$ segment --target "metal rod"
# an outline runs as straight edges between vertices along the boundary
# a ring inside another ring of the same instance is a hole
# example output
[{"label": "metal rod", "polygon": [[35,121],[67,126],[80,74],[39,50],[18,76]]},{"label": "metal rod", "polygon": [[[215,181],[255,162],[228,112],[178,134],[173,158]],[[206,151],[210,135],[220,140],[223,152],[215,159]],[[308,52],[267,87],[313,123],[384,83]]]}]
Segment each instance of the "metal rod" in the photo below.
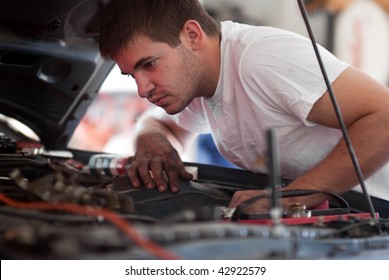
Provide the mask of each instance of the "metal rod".
[{"label": "metal rod", "polygon": [[312,31],[303,1],[304,0],[297,0],[310,38],[324,79],[331,99],[333,105],[338,119],[341,130],[353,163],[355,171],[358,177],[359,182],[363,192],[364,197],[369,209],[372,218],[377,220],[376,213],[370,197],[367,191],[362,172],[357,158],[349,137],[346,126],[333,90],[329,80],[319,52],[314,35]]}]

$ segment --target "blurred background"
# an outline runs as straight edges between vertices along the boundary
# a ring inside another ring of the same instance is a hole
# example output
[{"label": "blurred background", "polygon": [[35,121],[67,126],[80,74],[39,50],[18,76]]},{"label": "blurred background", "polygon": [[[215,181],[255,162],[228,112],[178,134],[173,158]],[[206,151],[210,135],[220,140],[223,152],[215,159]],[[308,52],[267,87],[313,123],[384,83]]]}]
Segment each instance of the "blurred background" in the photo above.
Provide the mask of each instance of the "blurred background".
[{"label": "blurred background", "polygon": [[[330,51],[339,58],[366,72],[382,84],[389,85],[389,0],[304,0],[316,41]],[[147,101],[138,97],[136,84],[132,78],[121,75],[118,68],[114,67],[102,87],[98,96],[79,125],[69,145],[70,148],[83,149],[100,152],[130,155],[134,153],[132,142],[133,129],[138,116],[151,106]],[[308,36],[297,2],[292,0],[202,0],[201,2],[216,21],[231,20],[254,25],[266,25],[284,29]],[[217,151],[209,135],[200,135],[194,142],[192,147],[182,156],[185,161],[205,163],[233,167],[223,159]]]}]

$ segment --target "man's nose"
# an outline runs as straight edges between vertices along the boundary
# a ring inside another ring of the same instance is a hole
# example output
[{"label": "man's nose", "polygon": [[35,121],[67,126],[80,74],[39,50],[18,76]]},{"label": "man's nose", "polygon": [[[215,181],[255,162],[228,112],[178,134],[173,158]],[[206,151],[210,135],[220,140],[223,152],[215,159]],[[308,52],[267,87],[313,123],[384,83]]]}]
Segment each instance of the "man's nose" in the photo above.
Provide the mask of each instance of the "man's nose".
[{"label": "man's nose", "polygon": [[136,76],[135,78],[138,89],[138,95],[142,98],[147,98],[151,90],[153,90],[155,86],[154,85],[148,78],[141,76]]}]

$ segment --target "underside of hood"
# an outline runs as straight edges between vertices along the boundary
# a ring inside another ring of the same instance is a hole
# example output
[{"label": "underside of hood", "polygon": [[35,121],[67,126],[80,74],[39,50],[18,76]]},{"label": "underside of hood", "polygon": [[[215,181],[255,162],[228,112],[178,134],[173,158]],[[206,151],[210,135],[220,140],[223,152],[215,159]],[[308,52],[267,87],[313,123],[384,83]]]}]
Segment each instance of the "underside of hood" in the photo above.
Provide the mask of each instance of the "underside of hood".
[{"label": "underside of hood", "polygon": [[42,144],[49,149],[62,149],[66,147],[77,125],[96,96],[101,85],[114,63],[103,60],[100,56],[98,48],[98,35],[102,11],[108,1],[100,0],[69,0],[65,1],[47,0],[15,0],[0,2],[0,113],[18,120],[32,129],[39,137]]}]

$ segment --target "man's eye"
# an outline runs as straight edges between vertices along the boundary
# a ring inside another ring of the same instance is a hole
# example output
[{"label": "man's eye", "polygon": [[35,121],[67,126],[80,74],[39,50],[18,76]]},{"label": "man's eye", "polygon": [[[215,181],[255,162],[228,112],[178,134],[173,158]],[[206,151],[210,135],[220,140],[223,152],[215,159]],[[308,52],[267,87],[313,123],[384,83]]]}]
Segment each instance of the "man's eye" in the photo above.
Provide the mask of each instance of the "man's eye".
[{"label": "man's eye", "polygon": [[149,61],[144,64],[144,68],[146,69],[151,68],[155,65],[155,60],[151,60],[153,61]]}]

